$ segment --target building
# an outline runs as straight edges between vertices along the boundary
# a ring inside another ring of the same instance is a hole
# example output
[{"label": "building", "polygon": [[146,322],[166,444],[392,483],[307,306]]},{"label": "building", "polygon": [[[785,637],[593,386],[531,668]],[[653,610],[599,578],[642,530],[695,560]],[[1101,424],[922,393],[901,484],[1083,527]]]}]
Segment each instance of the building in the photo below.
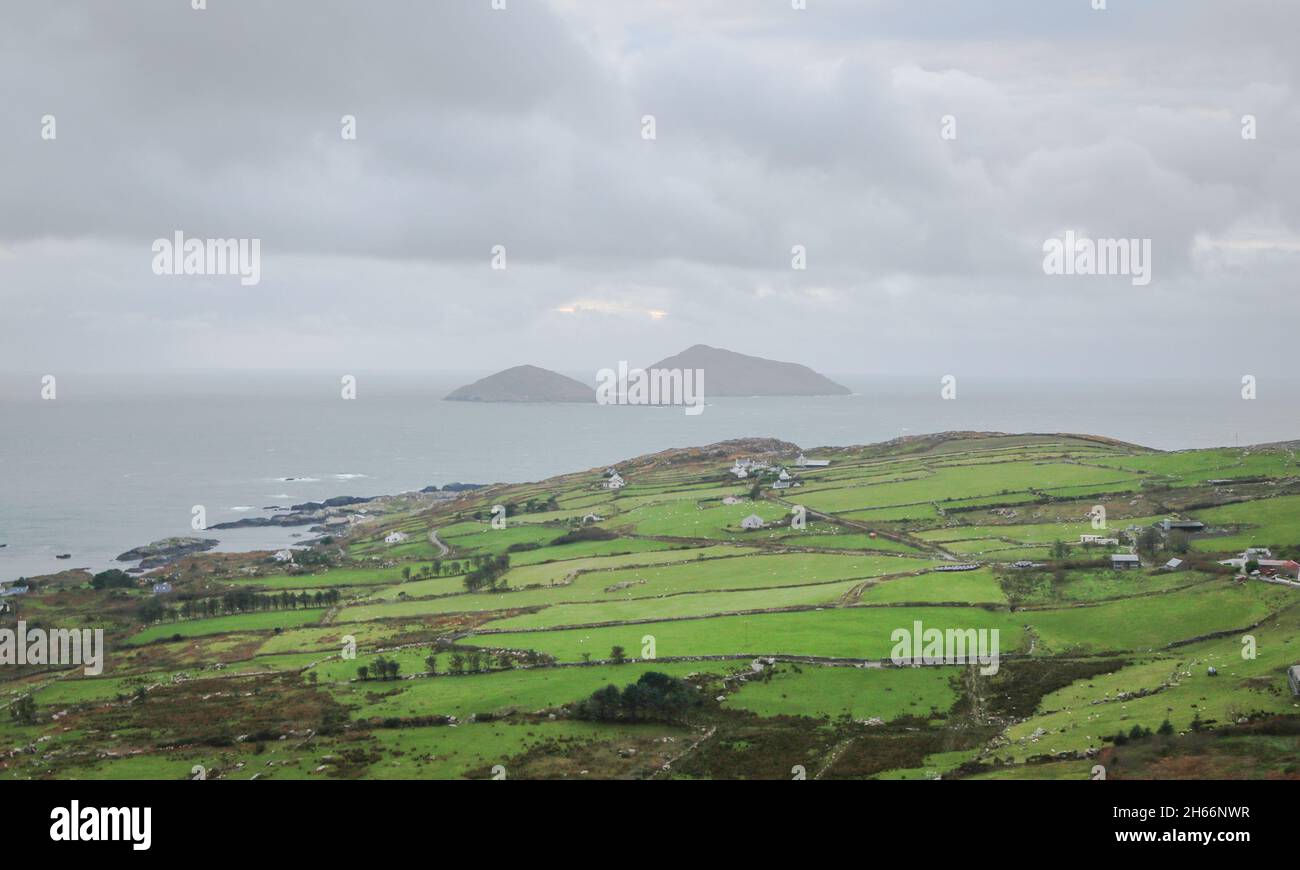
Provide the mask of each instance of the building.
[{"label": "building", "polygon": [[1300,665],[1294,665],[1288,668],[1288,683],[1291,693],[1296,696],[1300,696]]},{"label": "building", "polygon": [[293,554],[291,550],[285,549],[276,552],[274,555],[274,559],[278,562],[293,562]]},{"label": "building", "polygon": [[1204,531],[1206,527],[1204,523],[1198,521],[1178,520],[1164,519],[1159,525],[1165,532],[1174,531],[1182,531],[1192,533]]},{"label": "building", "polygon": [[612,490],[624,487],[626,483],[623,477],[616,472],[614,472],[608,479],[605,484],[605,487]]},{"label": "building", "polygon": [[25,594],[29,591],[29,586],[24,584],[11,584],[9,585],[0,585],[0,597],[4,597]]},{"label": "building", "polygon": [[582,516],[582,521],[584,524],[602,521],[604,518],[594,513],[590,513]]},{"label": "building", "polygon": [[753,530],[765,528],[765,522],[762,518],[755,514],[751,514],[741,521],[741,528],[748,530]]},{"label": "building", "polygon": [[1115,569],[1133,569],[1141,567],[1139,556],[1124,554],[1116,554],[1111,556],[1111,567]]},{"label": "building", "polygon": [[1282,575],[1294,580],[1300,572],[1300,563],[1290,560],[1260,559],[1258,563],[1258,569],[1261,575],[1271,577]]},{"label": "building", "polygon": [[773,483],[771,488],[777,490],[781,490],[786,489],[791,487],[790,481],[786,480],[778,480]]},{"label": "building", "polygon": [[778,479],[782,481],[788,481],[791,477],[785,468],[781,468],[778,475]]},{"label": "building", "polygon": [[164,581],[153,584],[152,589],[152,595],[158,595],[170,593],[174,590],[172,586],[169,582]]},{"label": "building", "polygon": [[1104,546],[1109,545],[1118,546],[1119,542],[1117,538],[1106,537],[1101,535],[1085,534],[1080,534],[1080,544],[1085,545],[1095,545]]},{"label": "building", "polygon": [[795,461],[796,467],[825,467],[831,464],[830,460],[809,459],[801,452]]},{"label": "building", "polygon": [[388,544],[394,544],[403,542],[407,540],[407,536],[404,532],[396,531],[385,537],[384,542]]},{"label": "building", "polygon": [[1164,570],[1171,570],[1169,571],[1177,570],[1182,566],[1183,560],[1176,558],[1171,558],[1163,567]]}]

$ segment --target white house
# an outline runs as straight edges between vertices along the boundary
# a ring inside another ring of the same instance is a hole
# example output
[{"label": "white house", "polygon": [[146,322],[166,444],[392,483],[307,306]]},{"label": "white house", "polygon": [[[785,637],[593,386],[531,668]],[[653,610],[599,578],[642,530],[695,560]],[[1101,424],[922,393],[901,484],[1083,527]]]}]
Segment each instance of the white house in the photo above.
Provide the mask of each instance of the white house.
[{"label": "white house", "polygon": [[1109,545],[1119,546],[1119,539],[1107,537],[1101,535],[1085,534],[1080,534],[1080,544]]},{"label": "white house", "polygon": [[594,513],[590,513],[582,516],[582,522],[585,523],[599,522],[604,518]]},{"label": "white house", "polygon": [[786,489],[791,487],[790,481],[786,480],[778,480],[772,484],[772,489],[781,490]]},{"label": "white house", "polygon": [[795,464],[799,467],[825,467],[831,464],[830,460],[809,459],[801,452],[797,458]]},{"label": "white house", "polygon": [[749,530],[761,529],[765,527],[765,523],[762,518],[755,514],[751,514],[741,521],[741,528]]},{"label": "white house", "polygon": [[782,481],[786,481],[790,480],[790,476],[785,468],[781,468],[777,478]]},{"label": "white house", "polygon": [[616,471],[608,479],[605,484],[606,488],[611,489],[618,489],[626,486],[625,481]]},{"label": "white house", "polygon": [[394,544],[403,542],[407,540],[407,536],[404,532],[396,531],[389,534],[384,540],[385,543],[390,544]]}]

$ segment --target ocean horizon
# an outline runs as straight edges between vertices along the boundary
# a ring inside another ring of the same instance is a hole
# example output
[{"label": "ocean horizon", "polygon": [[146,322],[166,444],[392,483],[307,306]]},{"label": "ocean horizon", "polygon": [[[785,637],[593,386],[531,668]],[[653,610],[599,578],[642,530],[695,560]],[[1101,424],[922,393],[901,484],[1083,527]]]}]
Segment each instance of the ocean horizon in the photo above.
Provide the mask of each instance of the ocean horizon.
[{"label": "ocean horizon", "polygon": [[1267,381],[1250,402],[1241,398],[1239,385],[1198,380],[1067,381],[961,378],[955,400],[941,400],[939,379],[832,375],[854,394],[830,397],[713,397],[699,416],[684,415],[680,407],[445,402],[444,394],[477,376],[470,372],[358,372],[355,400],[342,400],[338,373],[248,371],[151,374],[62,374],[57,381],[57,399],[41,400],[39,374],[0,374],[0,564],[0,581],[76,568],[103,570],[119,553],[164,537],[195,534],[220,540],[219,550],[240,551],[285,547],[312,537],[306,527],[192,531],[191,507],[203,504],[209,525],[272,514],[268,509],[338,496],[377,496],[454,483],[521,483],[618,462],[669,448],[699,446],[738,437],[775,437],[807,448],[866,444],[943,431],[1062,432],[1105,436],[1161,450],[1242,446],[1300,438],[1300,381]]}]

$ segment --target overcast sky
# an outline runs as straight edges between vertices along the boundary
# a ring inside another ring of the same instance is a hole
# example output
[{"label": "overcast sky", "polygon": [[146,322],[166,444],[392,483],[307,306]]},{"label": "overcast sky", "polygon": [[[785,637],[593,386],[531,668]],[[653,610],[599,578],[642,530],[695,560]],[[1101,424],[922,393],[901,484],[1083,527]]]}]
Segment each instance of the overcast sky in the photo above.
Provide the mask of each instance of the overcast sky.
[{"label": "overcast sky", "polygon": [[[784,0],[515,0],[500,12],[487,0],[368,2],[210,0],[201,12],[184,0],[12,1],[0,13],[0,370],[172,368],[494,369],[522,363],[590,372],[625,359],[643,366],[697,342],[803,363],[831,373],[1126,376],[1191,373],[1220,378],[1294,373],[1300,256],[1300,4],[1278,0],[1110,0],[1101,12],[1088,0],[808,0],[805,11]],[[1044,275],[1043,241],[1065,234],[1152,239],[1152,280]],[[243,287],[236,276],[155,276],[152,243],[180,231],[191,237],[261,239],[261,283]],[[791,246],[806,245],[807,269],[791,269]],[[341,136],[341,116],[356,116],[356,140]],[[505,246],[507,269],[491,269],[493,246]],[[956,117],[956,139],[940,136],[944,115]],[[1245,114],[1255,115],[1257,139],[1242,138]],[[643,138],[642,116],[654,115],[656,139]],[[56,139],[42,138],[45,115],[54,115]]]}]

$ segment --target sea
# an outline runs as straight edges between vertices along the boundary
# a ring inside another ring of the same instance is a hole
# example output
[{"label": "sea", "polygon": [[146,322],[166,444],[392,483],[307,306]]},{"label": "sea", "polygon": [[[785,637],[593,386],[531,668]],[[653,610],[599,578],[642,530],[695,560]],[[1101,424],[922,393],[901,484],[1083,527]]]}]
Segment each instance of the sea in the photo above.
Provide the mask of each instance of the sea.
[{"label": "sea", "polygon": [[559,404],[489,404],[441,401],[447,392],[488,372],[357,372],[355,398],[345,400],[339,372],[237,372],[63,373],[55,376],[53,398],[44,398],[41,373],[0,373],[0,582],[73,568],[130,567],[113,560],[125,550],[168,536],[198,534],[219,539],[221,551],[288,547],[311,536],[306,527],[194,532],[190,525],[193,506],[203,505],[209,524],[272,514],[269,509],[341,495],[376,496],[453,483],[527,482],[566,472],[606,466],[665,448],[703,445],[736,437],[776,437],[807,447],[869,444],[908,435],[957,430],[1094,433],[1164,450],[1247,445],[1300,438],[1300,380],[1259,383],[1255,399],[1245,399],[1237,380],[1026,380],[962,377],[953,399],[942,399],[940,379],[827,374],[855,391],[849,396],[806,398],[714,397],[697,417],[680,408]]}]

